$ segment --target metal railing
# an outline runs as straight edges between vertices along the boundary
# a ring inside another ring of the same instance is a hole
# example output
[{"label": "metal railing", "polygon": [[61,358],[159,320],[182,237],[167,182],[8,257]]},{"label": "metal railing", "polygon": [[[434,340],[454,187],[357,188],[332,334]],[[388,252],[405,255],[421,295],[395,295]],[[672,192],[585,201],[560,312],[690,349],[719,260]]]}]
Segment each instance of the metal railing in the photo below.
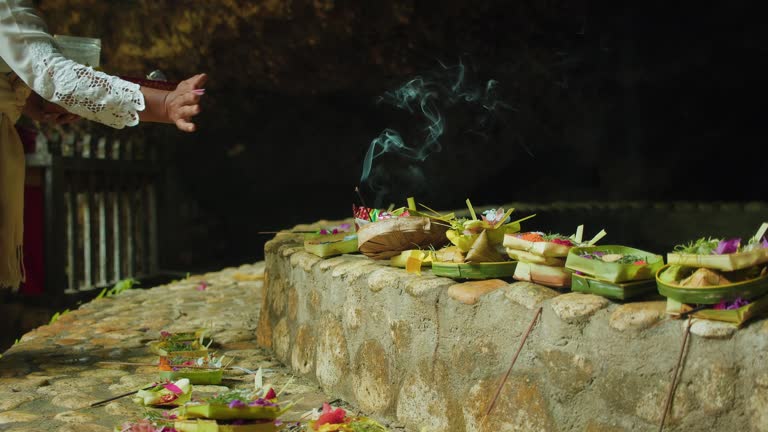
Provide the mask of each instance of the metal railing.
[{"label": "metal railing", "polygon": [[96,124],[86,124],[75,127],[65,126],[38,129],[34,152],[27,155],[27,170],[40,170],[43,191],[44,227],[45,294],[73,294],[105,287],[127,278],[141,278],[155,275],[158,271],[157,193],[162,173],[156,155],[148,145],[140,129],[115,130]]}]

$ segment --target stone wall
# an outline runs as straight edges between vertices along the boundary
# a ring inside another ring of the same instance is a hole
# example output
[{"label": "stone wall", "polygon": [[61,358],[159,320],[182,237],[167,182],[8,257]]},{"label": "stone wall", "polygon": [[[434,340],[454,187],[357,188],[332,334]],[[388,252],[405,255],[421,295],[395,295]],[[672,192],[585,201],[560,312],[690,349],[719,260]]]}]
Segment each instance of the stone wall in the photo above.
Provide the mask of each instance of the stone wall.
[{"label": "stone wall", "polygon": [[[543,311],[503,389],[484,431],[641,431],[657,429],[684,333],[684,322],[666,319],[663,299],[657,297],[621,305],[593,295],[562,293],[534,284],[517,282],[461,302],[456,300],[463,289],[452,280],[431,275],[428,270],[417,276],[356,254],[323,260],[303,251],[298,236],[281,235],[266,244],[268,281],[258,329],[258,342],[301,375],[316,380],[328,394],[350,401],[371,415],[396,419],[410,431],[479,431],[482,416],[539,306]],[[740,329],[722,323],[694,320],[684,365],[665,431],[768,431],[768,373],[764,367],[768,345],[768,320],[754,321]]]}]

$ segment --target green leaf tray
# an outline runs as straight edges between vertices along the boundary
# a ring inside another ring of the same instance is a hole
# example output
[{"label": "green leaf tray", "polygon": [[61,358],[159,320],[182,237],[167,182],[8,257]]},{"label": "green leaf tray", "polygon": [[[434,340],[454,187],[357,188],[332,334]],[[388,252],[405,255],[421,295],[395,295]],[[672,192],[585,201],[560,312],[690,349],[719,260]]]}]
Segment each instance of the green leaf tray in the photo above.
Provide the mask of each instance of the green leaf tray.
[{"label": "green leaf tray", "polygon": [[570,287],[571,281],[571,271],[564,267],[554,266],[549,266],[531,263],[522,262],[518,262],[514,275],[514,279],[538,284],[554,288],[566,288]]},{"label": "green leaf tray", "polygon": [[745,281],[712,287],[690,288],[680,286],[666,282],[660,278],[664,271],[670,267],[669,263],[659,269],[656,274],[656,280],[658,292],[662,295],[682,303],[691,304],[716,304],[722,301],[732,301],[739,297],[743,298],[747,300],[751,300],[768,294],[768,275],[759,277]]},{"label": "green leaf tray", "polygon": [[578,275],[574,273],[572,276],[571,287],[572,291],[588,293],[599,295],[608,298],[619,300],[625,300],[647,294],[656,292],[656,283],[654,279],[650,279],[639,281],[635,281],[620,283],[614,283],[598,279],[585,275]]},{"label": "green leaf tray", "polygon": [[[732,323],[741,326],[751,319],[768,313],[768,294],[738,309],[726,310],[704,309],[692,313],[691,316],[696,318],[720,321]],[[679,315],[686,310],[690,310],[694,307],[688,305],[684,308],[683,304],[670,298],[667,301],[667,312],[671,315]]]},{"label": "green leaf tray", "polygon": [[188,378],[191,384],[200,385],[217,385],[221,383],[223,378],[223,369],[186,369],[182,368],[175,371],[160,371],[159,376],[160,374],[161,379],[175,381],[182,378]]},{"label": "green leaf tray", "polygon": [[200,404],[188,404],[180,409],[180,415],[186,418],[201,418],[219,420],[274,420],[284,413],[288,408],[281,409],[276,406],[250,406],[234,408],[221,404],[202,403]]},{"label": "green leaf tray", "polygon": [[282,426],[275,425],[274,421],[270,421],[261,423],[238,425],[219,424],[214,420],[196,419],[194,420],[177,420],[174,424],[174,428],[180,432],[273,432],[281,430]]},{"label": "green leaf tray", "polygon": [[667,260],[668,264],[674,264],[700,268],[707,268],[725,271],[734,271],[747,268],[764,263],[768,262],[768,248],[760,248],[752,251],[718,255],[717,254],[707,255],[672,253],[667,253]]},{"label": "green leaf tray", "polygon": [[343,233],[322,235],[318,234],[306,234],[304,238],[304,249],[308,252],[323,258],[345,254],[358,252],[358,241],[356,233],[342,232]]},{"label": "green leaf tray", "polygon": [[208,356],[208,349],[204,346],[200,345],[197,341],[190,342],[190,350],[176,351],[169,351],[168,349],[169,343],[165,341],[152,341],[149,345],[150,351],[161,356],[170,357],[196,358]]},{"label": "green leaf tray", "polygon": [[[653,279],[656,273],[664,264],[663,256],[630,247],[615,245],[600,245],[602,246],[574,247],[569,252],[565,264],[568,269],[581,272],[601,280],[609,282],[624,282]],[[641,265],[616,263],[582,257],[582,253],[594,253],[603,252],[607,254],[613,254],[632,255],[645,258],[647,264]]]},{"label": "green leaf tray", "polygon": [[434,275],[458,279],[482,279],[505,278],[512,278],[518,263],[515,261],[506,261],[504,262],[476,263],[466,263],[432,262],[432,271]]}]

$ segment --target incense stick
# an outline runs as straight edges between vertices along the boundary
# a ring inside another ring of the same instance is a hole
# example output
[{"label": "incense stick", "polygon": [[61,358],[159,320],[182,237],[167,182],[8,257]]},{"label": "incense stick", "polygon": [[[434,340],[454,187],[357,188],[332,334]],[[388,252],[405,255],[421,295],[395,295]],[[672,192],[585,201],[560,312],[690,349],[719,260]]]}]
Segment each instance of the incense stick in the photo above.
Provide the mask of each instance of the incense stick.
[{"label": "incense stick", "polygon": [[502,389],[509,376],[514,365],[528,337],[542,312],[543,308],[540,306],[537,311],[521,341],[519,346],[506,373],[499,384],[497,388],[494,396],[490,402],[488,407],[481,421],[480,427],[480,431],[482,431],[486,420],[494,407]]},{"label": "incense stick", "polygon": [[683,339],[676,366],[675,367],[671,384],[665,403],[659,427],[659,432],[663,431],[665,420],[668,412],[670,408],[673,396],[677,385],[677,381],[684,355],[691,326],[691,318],[689,317],[684,333]]},{"label": "incense stick", "polygon": [[153,384],[141,389],[126,393],[107,399],[90,404],[89,407],[93,407],[125,397],[138,393],[139,391],[153,389],[156,385],[157,384]]},{"label": "incense stick", "polygon": [[354,189],[360,200],[361,204],[363,207],[367,207],[367,205],[366,205],[360,190],[358,186],[356,186],[355,189]]},{"label": "incense stick", "polygon": [[[232,367],[227,367],[236,359],[234,358],[229,361],[225,367],[206,366],[190,365],[169,365],[172,367],[176,367],[180,369],[211,369],[216,370],[220,369],[231,370],[236,370]],[[124,365],[134,366],[138,366],[159,367],[159,364],[147,363],[133,363],[129,362],[107,361],[100,361],[99,364]]]},{"label": "incense stick", "polygon": [[256,233],[259,234],[279,234],[283,233],[300,234],[309,234],[316,233],[317,231],[295,230],[283,230],[281,231],[260,231]]}]

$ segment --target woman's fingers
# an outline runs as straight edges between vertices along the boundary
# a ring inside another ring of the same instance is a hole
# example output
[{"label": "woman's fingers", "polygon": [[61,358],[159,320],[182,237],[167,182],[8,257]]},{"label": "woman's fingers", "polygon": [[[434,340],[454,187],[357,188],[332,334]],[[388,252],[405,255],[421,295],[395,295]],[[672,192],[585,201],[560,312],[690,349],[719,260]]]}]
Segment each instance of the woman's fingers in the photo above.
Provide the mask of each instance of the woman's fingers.
[{"label": "woman's fingers", "polygon": [[183,131],[186,132],[194,132],[196,128],[194,123],[192,123],[182,118],[180,118],[175,121],[175,123],[178,129]]}]

